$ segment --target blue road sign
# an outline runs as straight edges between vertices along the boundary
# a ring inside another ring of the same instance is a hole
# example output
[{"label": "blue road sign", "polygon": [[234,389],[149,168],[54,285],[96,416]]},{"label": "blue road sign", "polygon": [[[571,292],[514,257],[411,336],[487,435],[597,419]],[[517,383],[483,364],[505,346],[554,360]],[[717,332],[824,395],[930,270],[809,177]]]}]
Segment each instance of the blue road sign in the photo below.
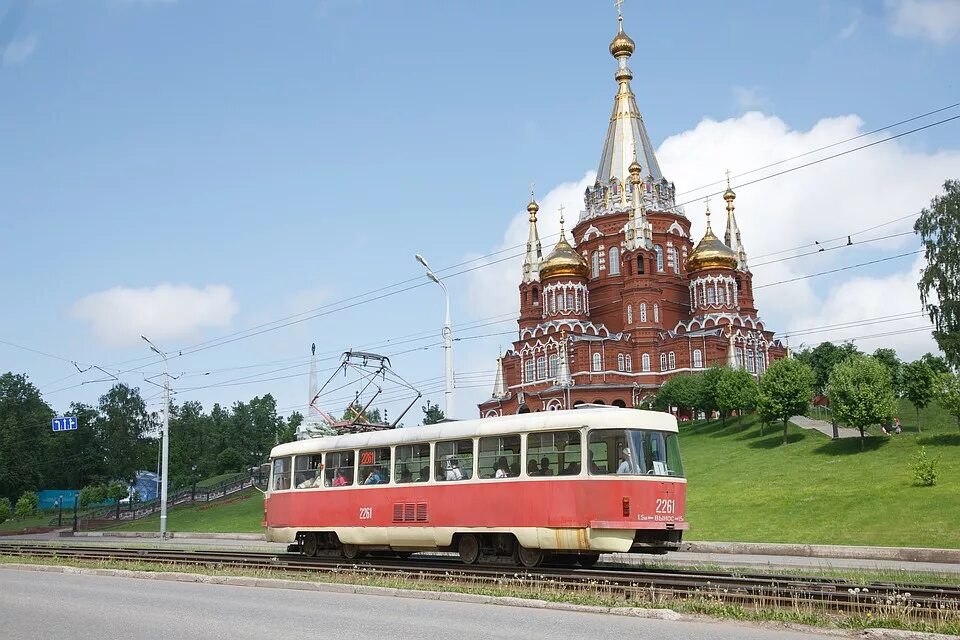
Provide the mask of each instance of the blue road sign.
[{"label": "blue road sign", "polygon": [[78,422],[76,417],[57,417],[52,420],[52,429],[54,432],[75,430],[78,428]]}]

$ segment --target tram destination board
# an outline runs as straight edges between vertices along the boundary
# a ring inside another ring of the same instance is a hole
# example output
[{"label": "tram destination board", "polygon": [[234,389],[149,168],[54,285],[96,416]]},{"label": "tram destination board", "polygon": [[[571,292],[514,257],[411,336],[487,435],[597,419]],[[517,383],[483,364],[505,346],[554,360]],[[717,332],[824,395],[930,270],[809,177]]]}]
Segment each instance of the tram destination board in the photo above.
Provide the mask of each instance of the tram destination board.
[{"label": "tram destination board", "polygon": [[56,432],[77,430],[78,426],[78,422],[76,417],[56,417],[52,419],[52,431]]}]

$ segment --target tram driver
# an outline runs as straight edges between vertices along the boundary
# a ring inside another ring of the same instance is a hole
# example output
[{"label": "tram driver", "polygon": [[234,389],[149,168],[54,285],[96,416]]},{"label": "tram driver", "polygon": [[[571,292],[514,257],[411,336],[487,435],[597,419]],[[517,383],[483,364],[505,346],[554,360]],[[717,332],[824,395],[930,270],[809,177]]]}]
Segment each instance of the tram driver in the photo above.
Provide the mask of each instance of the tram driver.
[{"label": "tram driver", "polygon": [[447,460],[447,464],[445,474],[445,479],[448,481],[456,481],[463,480],[464,478],[463,470],[459,467],[459,461],[455,456],[450,456]]}]

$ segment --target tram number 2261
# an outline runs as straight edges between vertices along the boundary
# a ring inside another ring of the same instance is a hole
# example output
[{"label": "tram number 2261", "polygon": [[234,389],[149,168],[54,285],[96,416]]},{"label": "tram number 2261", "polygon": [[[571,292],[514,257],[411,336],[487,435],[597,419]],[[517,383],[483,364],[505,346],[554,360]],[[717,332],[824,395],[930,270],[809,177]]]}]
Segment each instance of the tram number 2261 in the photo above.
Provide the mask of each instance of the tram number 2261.
[{"label": "tram number 2261", "polygon": [[671,514],[675,513],[675,500],[671,499],[661,499],[656,499],[656,504],[655,513],[660,514]]},{"label": "tram number 2261", "polygon": [[373,517],[373,507],[359,507],[359,520],[371,520]]}]

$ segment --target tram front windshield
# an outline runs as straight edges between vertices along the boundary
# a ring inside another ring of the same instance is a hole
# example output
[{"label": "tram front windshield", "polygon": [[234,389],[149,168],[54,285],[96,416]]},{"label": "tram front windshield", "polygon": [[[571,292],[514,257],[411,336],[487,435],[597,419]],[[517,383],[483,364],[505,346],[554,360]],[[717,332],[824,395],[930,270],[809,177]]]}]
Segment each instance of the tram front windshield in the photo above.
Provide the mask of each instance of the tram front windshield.
[{"label": "tram front windshield", "polygon": [[679,449],[678,435],[674,433],[656,431],[621,429],[597,429],[589,431],[588,442],[588,470],[591,475],[648,475],[682,477],[683,470]]}]

